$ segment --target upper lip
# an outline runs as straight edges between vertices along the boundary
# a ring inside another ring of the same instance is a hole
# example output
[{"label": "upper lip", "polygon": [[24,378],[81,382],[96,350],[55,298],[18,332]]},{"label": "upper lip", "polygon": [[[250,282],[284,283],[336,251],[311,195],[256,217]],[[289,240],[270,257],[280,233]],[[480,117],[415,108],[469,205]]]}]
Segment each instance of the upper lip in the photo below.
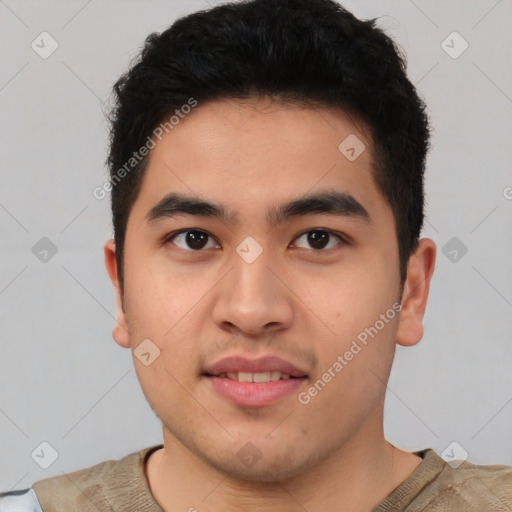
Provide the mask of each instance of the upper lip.
[{"label": "upper lip", "polygon": [[293,364],[277,356],[266,356],[255,359],[251,359],[241,356],[226,357],[208,366],[204,370],[204,374],[208,374],[214,376],[222,373],[237,372],[245,372],[254,373],[274,371],[278,371],[282,373],[288,374],[294,377],[300,377],[307,376],[306,372]]}]

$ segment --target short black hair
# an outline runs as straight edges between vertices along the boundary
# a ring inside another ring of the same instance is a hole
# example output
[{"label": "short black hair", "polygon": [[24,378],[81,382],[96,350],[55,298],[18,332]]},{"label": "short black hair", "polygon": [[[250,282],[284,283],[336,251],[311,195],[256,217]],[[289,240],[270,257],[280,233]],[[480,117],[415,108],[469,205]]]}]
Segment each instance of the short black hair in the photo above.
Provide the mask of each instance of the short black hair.
[{"label": "short black hair", "polygon": [[123,288],[123,259],[125,235],[129,213],[138,195],[148,156],[133,158],[134,153],[154,139],[154,130],[176,112],[193,103],[200,105],[210,100],[270,97],[278,101],[314,108],[341,108],[368,128],[371,139],[372,173],[378,187],[389,203],[394,214],[398,244],[401,284],[405,281],[409,257],[417,248],[424,215],[424,169],[430,134],[426,107],[406,75],[406,59],[397,44],[376,25],[377,19],[361,20],[333,0],[248,0],[224,4],[179,18],[165,32],[149,34],[135,63],[114,85],[114,105],[110,113],[110,151],[107,162],[109,167],[114,235],[120,282]]}]

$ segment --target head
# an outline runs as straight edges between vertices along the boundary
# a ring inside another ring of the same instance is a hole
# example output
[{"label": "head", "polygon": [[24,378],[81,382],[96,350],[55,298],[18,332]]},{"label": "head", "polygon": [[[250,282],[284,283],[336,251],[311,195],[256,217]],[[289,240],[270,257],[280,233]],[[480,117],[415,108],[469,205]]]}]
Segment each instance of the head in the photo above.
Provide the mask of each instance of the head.
[{"label": "head", "polygon": [[[254,479],[291,475],[341,447],[370,419],[378,421],[396,342],[409,346],[418,342],[436,253],[432,241],[419,239],[423,220],[423,175],[430,138],[425,107],[405,73],[405,62],[394,42],[370,21],[361,21],[332,0],[255,0],[223,5],[178,19],[167,31],[149,36],[137,62],[116,82],[109,158],[114,236],[105,246],[106,265],[117,292],[118,320],[113,336],[120,345],[134,349],[147,338],[159,355],[149,366],[133,357],[142,388],[168,434],[215,467]],[[265,407],[240,407],[216,395],[206,381],[205,368],[224,355],[279,355],[305,370],[307,376],[295,400],[285,397]],[[235,455],[249,440],[263,454],[260,465],[245,467]],[[269,435],[283,416],[279,408],[295,411],[294,418]],[[326,385],[321,390],[309,391],[319,379]],[[343,364],[337,358],[348,351],[353,355]],[[329,384],[321,377],[330,371]],[[245,250],[255,258],[242,257]]]}]

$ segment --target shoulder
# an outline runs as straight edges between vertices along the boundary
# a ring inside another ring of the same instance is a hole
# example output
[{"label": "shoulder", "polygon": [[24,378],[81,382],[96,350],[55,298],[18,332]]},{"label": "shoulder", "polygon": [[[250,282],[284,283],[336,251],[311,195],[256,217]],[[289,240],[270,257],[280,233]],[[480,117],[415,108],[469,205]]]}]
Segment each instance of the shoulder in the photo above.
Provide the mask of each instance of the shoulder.
[{"label": "shoulder", "polygon": [[426,509],[449,511],[453,510],[478,511],[484,510],[503,511],[512,511],[512,466],[498,465],[480,465],[465,461],[454,461],[449,464],[433,451],[429,450],[429,457],[439,459],[442,469],[423,491],[421,498],[422,504],[428,505]]},{"label": "shoulder", "polygon": [[158,447],[151,447],[130,454],[118,460],[107,460],[87,468],[35,482],[33,487],[43,510],[47,512],[70,510],[79,510],[83,512],[107,512],[126,509],[129,500],[136,501],[144,478],[143,468],[144,462],[149,453]]},{"label": "shoulder", "polygon": [[32,488],[27,489],[0,493],[0,512],[42,512],[42,510],[36,495]]},{"label": "shoulder", "polygon": [[[118,460],[107,460],[90,467],[73,472],[65,473],[37,481],[31,486],[31,497],[36,500],[38,508],[2,508],[4,502],[0,500],[0,512],[49,512],[79,510],[83,512],[106,512],[125,509],[122,505],[119,509],[119,504],[125,505],[131,494],[137,493],[144,484],[144,462],[150,453],[162,445],[141,450],[130,454]],[[9,507],[18,506],[13,500],[21,498],[15,494],[25,491],[6,492],[4,500],[9,500]]]}]

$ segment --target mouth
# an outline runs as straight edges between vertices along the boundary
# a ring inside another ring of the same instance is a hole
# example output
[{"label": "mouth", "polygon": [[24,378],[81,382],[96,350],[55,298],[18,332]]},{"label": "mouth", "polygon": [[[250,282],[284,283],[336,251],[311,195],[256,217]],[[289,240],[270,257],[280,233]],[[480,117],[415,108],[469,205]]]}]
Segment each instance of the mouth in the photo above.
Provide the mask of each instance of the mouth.
[{"label": "mouth", "polygon": [[261,383],[275,382],[280,380],[299,379],[307,377],[306,375],[300,376],[293,376],[289,374],[278,371],[252,372],[243,372],[223,372],[217,375],[205,373],[204,376],[209,377],[213,377],[226,378],[240,382]]},{"label": "mouth", "polygon": [[203,369],[203,375],[214,376],[221,376],[244,382],[264,382],[273,381],[295,377],[307,377],[306,371],[291,362],[276,356],[263,356],[253,360],[243,356],[229,356],[221,359]]},{"label": "mouth", "polygon": [[291,363],[280,358],[271,356],[252,360],[241,357],[232,357],[223,359],[207,368],[201,375],[215,394],[237,405],[245,407],[262,407],[267,406],[294,393],[298,393],[299,389],[309,380],[309,376],[302,370]]}]

